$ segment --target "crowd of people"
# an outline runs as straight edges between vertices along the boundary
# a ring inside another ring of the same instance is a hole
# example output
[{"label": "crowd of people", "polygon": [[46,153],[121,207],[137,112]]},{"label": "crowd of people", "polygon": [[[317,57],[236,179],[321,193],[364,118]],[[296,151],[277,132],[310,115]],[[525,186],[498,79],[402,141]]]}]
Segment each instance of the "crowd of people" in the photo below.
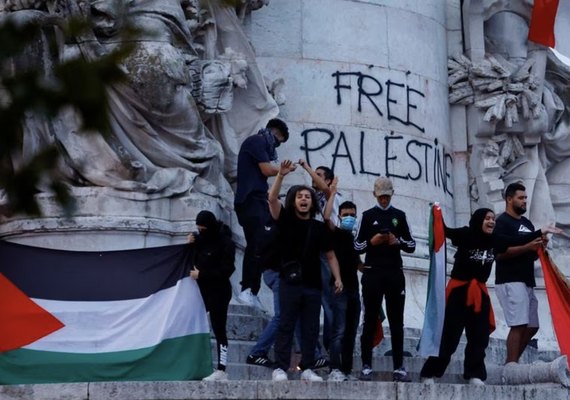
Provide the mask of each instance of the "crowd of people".
[{"label": "crowd of people", "polygon": [[[390,179],[381,176],[374,182],[373,195],[377,203],[358,217],[356,204],[342,200],[337,192],[338,179],[328,167],[321,166],[313,170],[303,159],[296,163],[286,159],[277,166],[277,147],[289,138],[288,126],[280,119],[271,119],[263,130],[244,141],[239,152],[235,210],[246,240],[239,302],[261,308],[258,296],[262,280],[273,293],[274,313],[246,360],[248,364],[271,368],[273,381],[288,381],[292,350],[296,348],[301,355],[298,365],[302,381],[323,381],[315,369],[329,366],[328,381],[371,380],[374,376],[372,356],[384,299],[391,337],[394,382],[410,382],[404,363],[404,311],[406,288],[401,252],[414,253],[416,246],[405,213],[392,205],[394,189]],[[446,304],[442,338],[438,356],[428,357],[420,373],[422,381],[430,383],[443,375],[464,331],[467,339],[463,377],[473,384],[483,384],[487,376],[484,360],[489,337],[494,328],[494,315],[486,283],[491,273],[492,264],[496,263],[496,292],[510,330],[507,339],[507,362],[516,362],[538,329],[537,301],[534,292],[534,262],[539,248],[548,242],[547,234],[561,232],[552,225],[537,230],[523,215],[526,211],[526,190],[521,183],[513,183],[505,189],[506,211],[497,218],[492,210],[483,208],[474,211],[467,227],[455,228],[445,227],[445,234],[457,248],[451,273],[446,290]],[[197,281],[210,316],[218,352],[217,369],[204,380],[226,380],[227,350],[226,320],[231,294],[230,277],[234,270],[235,248],[228,228],[209,211],[201,211],[196,218],[198,233],[189,235],[188,242],[194,249],[190,277]],[[313,186],[295,185],[288,190],[283,205],[279,199],[283,180],[300,165],[310,176]],[[360,340],[362,368],[358,377],[353,376],[353,354],[362,308],[363,324]],[[322,346],[319,341],[321,307],[324,315]],[[271,261],[267,256],[268,236],[274,253]],[[275,357],[274,362],[268,357],[272,346]],[[268,177],[274,177],[272,187],[268,185]],[[358,281],[358,271],[361,275],[361,286]]]}]

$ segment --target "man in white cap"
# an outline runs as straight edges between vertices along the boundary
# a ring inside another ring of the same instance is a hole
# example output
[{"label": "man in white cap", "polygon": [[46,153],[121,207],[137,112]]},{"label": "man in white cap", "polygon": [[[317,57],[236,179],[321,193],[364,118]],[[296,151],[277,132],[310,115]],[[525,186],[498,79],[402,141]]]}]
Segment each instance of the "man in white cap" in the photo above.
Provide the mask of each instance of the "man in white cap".
[{"label": "man in white cap", "polygon": [[364,309],[364,323],[361,339],[362,372],[360,379],[365,380],[372,380],[372,355],[373,341],[383,298],[386,297],[386,312],[391,332],[392,354],[394,368],[393,375],[393,381],[410,382],[403,364],[403,319],[405,299],[405,280],[402,268],[403,264],[400,250],[410,253],[414,253],[416,244],[411,235],[405,213],[391,205],[391,199],[394,192],[392,181],[385,177],[380,177],[375,181],[373,193],[377,200],[377,205],[363,213],[354,245],[356,250],[361,253],[366,253],[362,279],[362,294]]}]

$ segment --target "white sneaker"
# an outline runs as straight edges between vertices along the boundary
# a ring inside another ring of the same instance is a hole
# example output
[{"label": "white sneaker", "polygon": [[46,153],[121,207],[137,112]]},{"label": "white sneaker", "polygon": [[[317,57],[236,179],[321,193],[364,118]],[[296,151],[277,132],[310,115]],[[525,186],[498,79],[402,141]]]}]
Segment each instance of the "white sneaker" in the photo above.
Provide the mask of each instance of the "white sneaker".
[{"label": "white sneaker", "polygon": [[435,384],[435,382],[434,378],[430,377],[422,377],[421,379],[421,383],[429,385],[431,385]]},{"label": "white sneaker", "polygon": [[330,373],[327,380],[333,382],[338,382],[347,381],[348,379],[345,375],[344,373],[337,369],[333,369]]},{"label": "white sneaker", "polygon": [[311,369],[307,369],[302,372],[300,379],[303,381],[310,381],[314,382],[323,381],[323,378],[318,375],[313,371]]},{"label": "white sneaker", "polygon": [[253,294],[250,288],[248,288],[239,293],[238,298],[237,298],[240,303],[256,308],[261,311],[263,312],[265,311],[263,306],[258,296]]},{"label": "white sneaker", "polygon": [[469,384],[474,385],[481,386],[486,384],[479,378],[472,378],[470,379],[469,380]]},{"label": "white sneaker", "polygon": [[254,302],[253,297],[255,297],[252,292],[250,288],[248,288],[242,291],[241,291],[237,298],[241,303],[246,305],[253,306],[254,306]]},{"label": "white sneaker", "polygon": [[281,381],[287,381],[288,379],[287,373],[282,369],[280,368],[276,368],[272,373],[272,380],[276,382]]},{"label": "white sneaker", "polygon": [[228,380],[228,376],[226,372],[221,370],[215,370],[212,374],[202,379],[204,381],[226,381]]}]

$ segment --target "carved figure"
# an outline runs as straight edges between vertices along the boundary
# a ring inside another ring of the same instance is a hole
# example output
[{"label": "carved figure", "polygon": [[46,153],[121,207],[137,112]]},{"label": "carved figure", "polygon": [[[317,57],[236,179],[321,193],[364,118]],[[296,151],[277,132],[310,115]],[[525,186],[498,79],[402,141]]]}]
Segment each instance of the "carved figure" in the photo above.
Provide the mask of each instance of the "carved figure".
[{"label": "carved figure", "polygon": [[[473,200],[480,205],[488,205],[498,210],[498,205],[502,203],[501,192],[510,182],[523,181],[529,196],[529,217],[541,224],[556,221],[561,228],[570,229],[569,211],[563,200],[570,194],[570,174],[565,172],[570,166],[570,154],[568,114],[568,83],[570,79],[570,66],[565,64],[550,50],[528,42],[528,22],[532,3],[501,0],[486,0],[483,5],[483,13],[480,17],[483,25],[485,57],[472,60],[462,55],[454,55],[448,62],[450,92],[449,99],[452,104],[473,105],[481,117],[472,142],[471,168],[476,183],[472,189]],[[552,241],[556,246],[561,244],[559,237]],[[480,23],[473,18],[470,23]]]},{"label": "carved figure", "polygon": [[[47,143],[54,143],[62,149],[63,159],[61,170],[64,177],[74,186],[102,186],[127,191],[143,192],[155,197],[166,197],[186,192],[190,189],[230,199],[228,179],[232,180],[236,154],[240,143],[278,112],[277,106],[267,91],[255,63],[252,49],[243,32],[235,9],[210,1],[204,10],[201,2],[190,0],[144,0],[133,2],[58,0],[13,1],[1,0],[0,10],[7,17],[22,21],[42,18],[46,26],[44,36],[46,43],[29,50],[17,66],[41,65],[49,78],[51,65],[61,59],[84,57],[91,60],[114,49],[123,38],[120,33],[126,21],[141,31],[134,41],[134,49],[123,62],[128,82],[108,87],[111,134],[106,136],[81,132],[77,114],[67,109],[51,121],[37,115],[30,115],[24,126],[24,157],[33,154]],[[57,36],[57,21],[73,16],[88,17],[93,23],[93,30],[71,43]],[[55,27],[59,54],[49,54],[46,38],[53,33]],[[224,29],[239,33],[232,40],[228,40],[229,33],[223,34]],[[228,156],[224,165],[224,152]],[[243,7],[251,7],[248,1]]]}]

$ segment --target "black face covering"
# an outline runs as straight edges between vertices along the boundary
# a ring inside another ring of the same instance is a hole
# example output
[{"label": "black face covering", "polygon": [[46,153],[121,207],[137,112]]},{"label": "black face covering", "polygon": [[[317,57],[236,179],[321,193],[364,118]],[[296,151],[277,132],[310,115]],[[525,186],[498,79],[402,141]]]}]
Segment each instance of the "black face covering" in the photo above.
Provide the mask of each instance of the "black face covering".
[{"label": "black face covering", "polygon": [[200,239],[207,240],[213,239],[217,236],[219,229],[219,224],[214,214],[209,211],[204,210],[199,212],[196,218],[196,225],[203,226],[208,229],[203,230],[200,234]]}]

